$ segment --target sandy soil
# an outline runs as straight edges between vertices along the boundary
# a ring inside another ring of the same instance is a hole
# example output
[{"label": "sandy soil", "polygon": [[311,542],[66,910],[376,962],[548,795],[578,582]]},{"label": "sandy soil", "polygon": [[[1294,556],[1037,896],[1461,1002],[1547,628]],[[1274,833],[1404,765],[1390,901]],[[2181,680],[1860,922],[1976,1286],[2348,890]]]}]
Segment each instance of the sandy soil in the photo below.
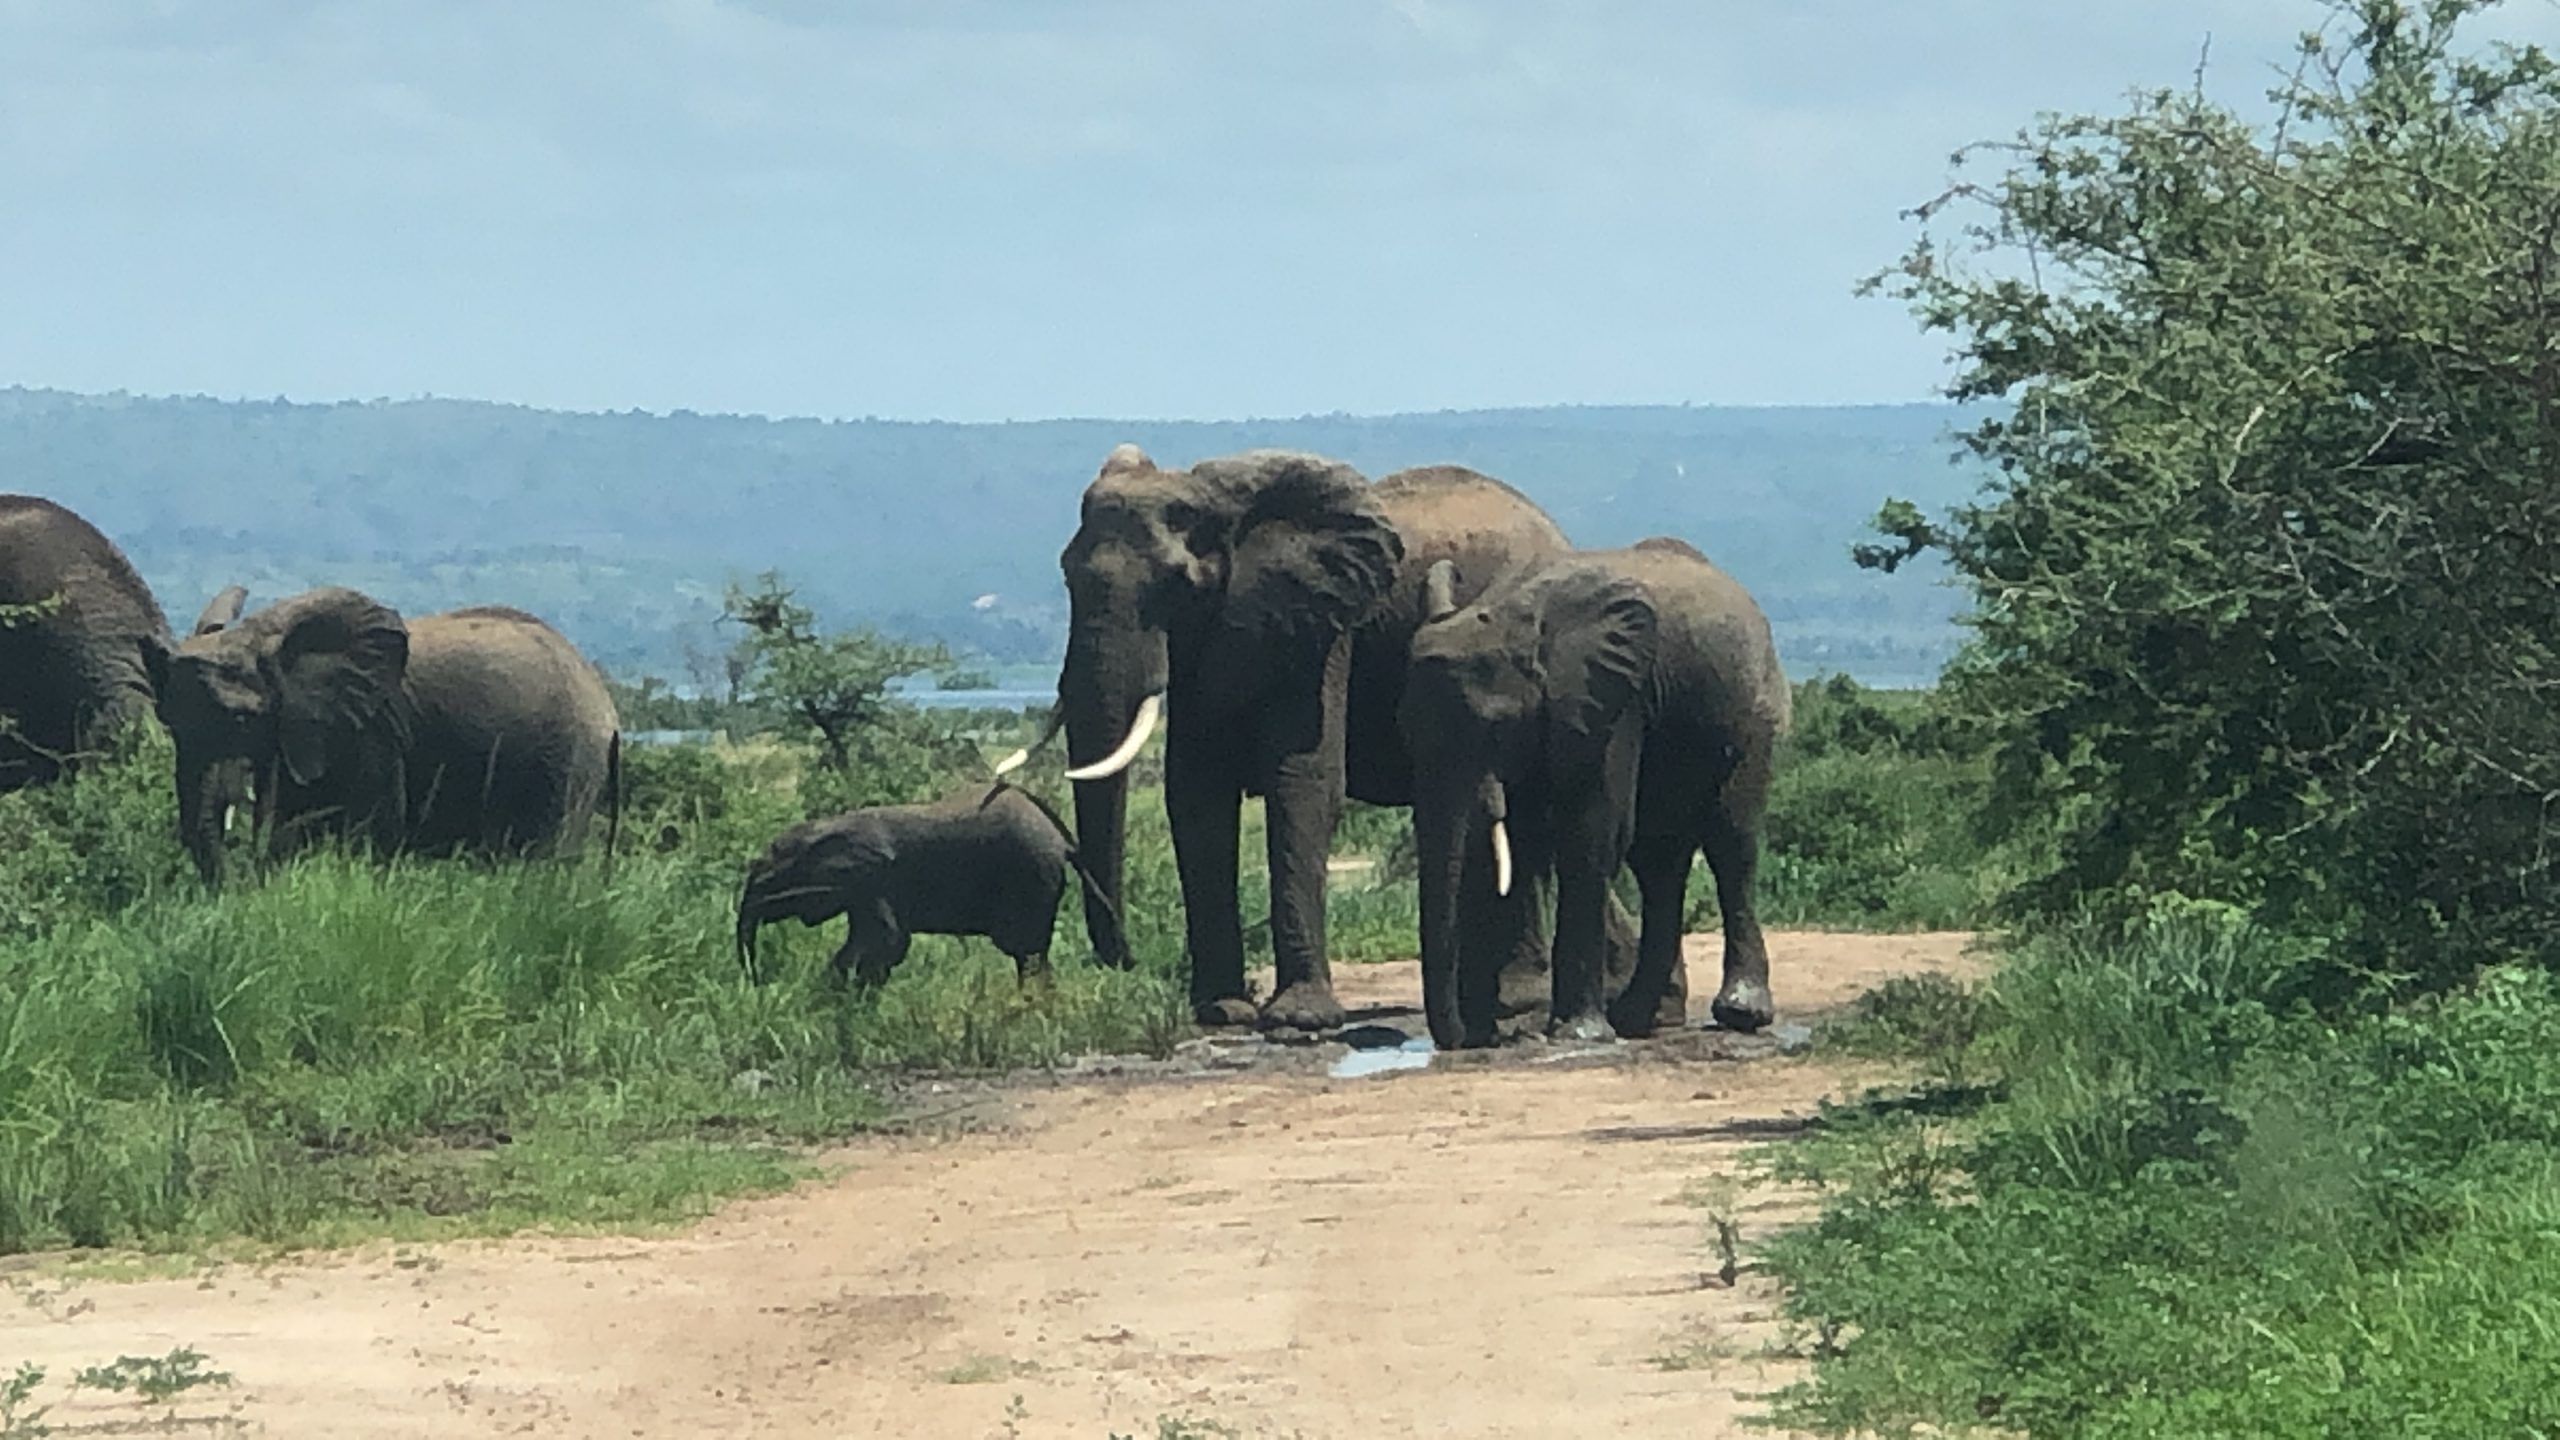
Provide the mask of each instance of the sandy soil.
[{"label": "sandy soil", "polygon": [[[1777,1335],[1766,1281],[1721,1279],[1701,1195],[1729,1185],[1733,1161],[1854,1077],[1766,1049],[1743,1061],[1624,1057],[1569,1065],[1524,1046],[1514,1059],[1348,1079],[1291,1071],[1170,1079],[1090,1077],[1055,1085],[954,1091],[983,1111],[966,1133],[872,1141],[839,1152],[835,1179],[732,1208],[675,1239],[535,1239],[369,1251],[135,1283],[94,1282],[0,1306],[0,1362],[35,1360],[61,1375],[108,1358],[194,1345],[239,1382],[177,1406],[179,1426],[299,1437],[622,1436],[1147,1437],[1164,1415],[1213,1421],[1240,1436],[1738,1435],[1748,1396],[1796,1373],[1765,1350]],[[1892,974],[1973,970],[1962,935],[1878,937],[1772,934],[1785,1020],[1802,1021]],[[1347,969],[1345,1000],[1391,1012],[1417,993],[1410,965]],[[123,1428],[166,1412],[88,1397],[54,1410],[54,1425]],[[1800,1212],[1800,1198],[1763,1191],[1737,1200],[1749,1236]],[[1713,975],[1714,941],[1693,940],[1693,975]]]}]

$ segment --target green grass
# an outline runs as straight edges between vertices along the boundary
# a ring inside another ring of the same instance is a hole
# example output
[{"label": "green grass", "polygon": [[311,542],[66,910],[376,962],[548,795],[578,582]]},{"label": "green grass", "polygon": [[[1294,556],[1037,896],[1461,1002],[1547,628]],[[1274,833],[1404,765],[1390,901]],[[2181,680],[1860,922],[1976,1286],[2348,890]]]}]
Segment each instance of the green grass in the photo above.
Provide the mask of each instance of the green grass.
[{"label": "green grass", "polygon": [[1769,1157],[1785,1172],[1829,1188],[1822,1219],[1767,1246],[1817,1377],[1780,1395],[1779,1417],[1822,1433],[1910,1434],[1915,1425],[1981,1426],[2037,1437],[2553,1434],[2560,1424],[2560,1065],[2560,982],[2543,972],[2493,971],[2467,992],[2406,1013],[2331,1020],[2269,1002],[2307,949],[2229,924],[2184,920],[2118,940],[2051,938],[2025,948],[1981,991],[1909,986],[1826,1034],[1826,1044],[1929,1057],[1942,1077],[1911,1094],[1833,1108],[1813,1141]]},{"label": "green grass", "polygon": [[[1128,810],[1127,925],[1138,966],[1127,974],[1091,966],[1080,903],[1060,906],[1049,986],[1020,990],[1009,962],[983,941],[922,936],[892,981],[873,994],[845,992],[827,970],[841,927],[769,929],[772,983],[745,985],[731,953],[731,914],[744,861],[845,783],[814,784],[804,752],[774,740],[631,750],[624,848],[609,884],[599,866],[371,863],[323,853],[208,895],[175,844],[167,737],[148,724],[131,732],[119,757],[74,783],[0,798],[0,1253],[64,1245],[172,1250],[510,1230],[531,1225],[630,1227],[696,1216],[725,1196],[783,1186],[806,1173],[811,1146],[880,1122],[874,1080],[883,1070],[1017,1070],[1093,1053],[1164,1053],[1186,1033],[1182,911],[1156,769],[1144,764]],[[1933,735],[1926,706],[1827,683],[1807,689],[1804,755],[1792,758],[1771,835],[1773,920],[1888,925],[1971,918],[1970,903],[1930,912],[1912,897],[1946,886],[1970,762]],[[1406,814],[1352,805],[1335,853],[1363,860],[1328,887],[1333,955],[1352,962],[1413,956],[1418,908]],[[1247,803],[1241,835],[1249,955],[1269,963],[1261,805]],[[923,798],[963,779],[924,768],[860,778],[862,788]],[[1067,787],[1044,769],[1028,781],[1064,812]]]},{"label": "green grass", "polygon": [[[744,859],[800,811],[790,759],[772,748],[635,752],[631,844],[608,884],[597,865],[376,864],[323,853],[212,897],[195,884],[174,844],[165,738],[143,729],[123,758],[74,784],[0,798],[0,835],[30,842],[0,853],[0,1252],[68,1245],[179,1249],[502,1231],[526,1226],[625,1227],[685,1219],[730,1195],[782,1187],[809,1172],[809,1146],[874,1126],[885,1115],[869,1078],[885,1067],[1034,1067],[1093,1050],[1164,1050],[1181,1031],[1167,927],[1138,925],[1149,964],[1133,975],[1090,967],[1077,907],[1062,907],[1055,984],[1020,995],[1009,962],[982,942],[928,936],[880,993],[846,992],[826,972],[836,931],[774,930],[775,981],[745,985],[731,953],[730,916]],[[1132,886],[1144,898],[1158,882],[1142,863]]]}]

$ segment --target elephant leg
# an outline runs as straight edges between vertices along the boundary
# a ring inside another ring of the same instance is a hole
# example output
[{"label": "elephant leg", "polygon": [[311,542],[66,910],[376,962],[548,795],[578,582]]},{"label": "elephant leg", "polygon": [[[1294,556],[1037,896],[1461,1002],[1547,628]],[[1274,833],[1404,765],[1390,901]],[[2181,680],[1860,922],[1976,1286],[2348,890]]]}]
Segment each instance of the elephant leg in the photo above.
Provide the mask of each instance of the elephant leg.
[{"label": "elephant leg", "polygon": [[1616,1038],[1603,1010],[1601,974],[1607,871],[1569,862],[1560,866],[1557,882],[1557,906],[1553,980],[1549,1033],[1561,1039],[1604,1040]]},{"label": "elephant leg", "polygon": [[[1629,857],[1642,895],[1643,917],[1637,964],[1624,989],[1610,1004],[1610,1020],[1617,1033],[1627,1038],[1643,1038],[1664,1027],[1662,1018],[1674,977],[1683,971],[1681,948],[1688,879],[1696,848],[1684,837],[1676,840],[1640,839]],[[1685,1024],[1685,1014],[1669,1028]]]},{"label": "elephant leg", "polygon": [[1603,1040],[1616,1038],[1605,1011],[1604,983],[1607,954],[1607,913],[1613,900],[1610,883],[1621,869],[1632,840],[1639,737],[1624,727],[1608,739],[1604,753],[1557,767],[1555,859],[1557,882],[1553,986],[1549,1033],[1564,1039]]},{"label": "elephant leg", "polygon": [[1251,1025],[1257,1016],[1246,987],[1242,928],[1238,905],[1239,827],[1242,788],[1227,757],[1205,752],[1208,742],[1187,735],[1188,728],[1176,723],[1167,737],[1165,799],[1184,905],[1191,999],[1196,1023],[1213,1026]]},{"label": "elephant leg", "polygon": [[1018,988],[1029,991],[1047,991],[1053,983],[1054,973],[1045,950],[1015,953],[1012,957],[1016,965]]},{"label": "elephant leg", "polygon": [[1702,846],[1715,879],[1722,920],[1724,973],[1710,1012],[1716,1024],[1728,1029],[1755,1033],[1775,1019],[1765,942],[1756,915],[1754,894],[1759,845],[1755,815],[1746,820],[1722,806],[1707,824]]},{"label": "elephant leg", "polygon": [[1346,1018],[1332,988],[1327,947],[1326,898],[1330,849],[1344,800],[1343,698],[1351,650],[1347,639],[1336,642],[1317,687],[1262,720],[1265,752],[1270,753],[1265,811],[1275,992],[1259,1016],[1264,1027],[1321,1030],[1339,1027]]},{"label": "elephant leg", "polygon": [[851,910],[846,940],[834,958],[833,971],[840,982],[849,977],[859,988],[870,989],[882,986],[909,951],[910,937],[884,904],[876,903]]}]

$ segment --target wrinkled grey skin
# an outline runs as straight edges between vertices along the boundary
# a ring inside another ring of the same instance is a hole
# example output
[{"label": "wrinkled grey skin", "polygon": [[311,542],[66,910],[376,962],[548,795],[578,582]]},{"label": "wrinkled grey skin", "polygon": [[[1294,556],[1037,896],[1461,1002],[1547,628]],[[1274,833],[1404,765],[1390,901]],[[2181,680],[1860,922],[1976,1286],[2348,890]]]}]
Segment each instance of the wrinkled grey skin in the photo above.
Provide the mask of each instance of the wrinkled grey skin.
[{"label": "wrinkled grey skin", "polygon": [[411,621],[357,591],[326,586],[237,620],[236,596],[227,615],[210,610],[198,633],[173,649],[147,650],[161,717],[176,741],[180,836],[207,882],[219,884],[225,871],[223,771],[245,768],[254,796],[256,832],[275,861],[324,836],[367,844],[377,853],[528,855],[576,852],[599,805],[609,807],[608,856],[620,814],[619,718],[601,677],[567,640],[535,617],[506,607],[473,607]]},{"label": "wrinkled grey skin", "polygon": [[[1089,766],[1121,749],[1144,699],[1165,696],[1165,795],[1184,900],[1192,1005],[1200,1023],[1325,1029],[1343,1022],[1327,964],[1324,907],[1327,854],[1345,794],[1381,806],[1410,804],[1411,771],[1396,719],[1407,645],[1422,616],[1422,577],[1434,561],[1451,560],[1461,594],[1470,596],[1513,567],[1568,548],[1553,522],[1522,494],[1457,466],[1406,470],[1372,485],[1348,465],[1303,453],[1255,450],[1165,471],[1133,445],[1114,450],[1083,497],[1081,526],[1060,557],[1072,604],[1055,726],[1064,723],[1072,765]],[[1238,886],[1240,804],[1245,795],[1264,796],[1276,993],[1257,1010],[1247,994]],[[1116,907],[1122,893],[1127,773],[1076,782],[1077,829],[1104,903]],[[1505,986],[1535,1006],[1544,1000],[1545,946],[1533,935],[1521,940]]]},{"label": "wrinkled grey skin", "polygon": [[[1454,599],[1443,576],[1433,576],[1432,620],[1416,635],[1402,712],[1415,749],[1426,1011],[1436,1044],[1481,1045],[1492,1037],[1484,976],[1506,956],[1531,907],[1519,878],[1553,870],[1557,895],[1551,1030],[1575,1040],[1651,1034],[1665,1011],[1653,1001],[1683,981],[1680,945],[1687,876],[1702,847],[1713,872],[1724,917],[1723,977],[1712,1015],[1724,1027],[1755,1031],[1773,1020],[1766,950],[1753,906],[1753,880],[1775,746],[1791,720],[1791,697],[1764,615],[1742,587],[1682,541],[1653,539],[1631,549],[1562,556],[1515,576],[1469,605]],[[1643,895],[1642,936],[1634,976],[1613,1002],[1604,989],[1606,888],[1623,863],[1633,870]],[[1491,900],[1495,821],[1508,833],[1514,883],[1509,899]]]},{"label": "wrinkled grey skin", "polygon": [[100,751],[113,731],[150,709],[153,693],[145,660],[145,645],[170,643],[169,627],[148,587],[116,545],[77,514],[51,501],[23,495],[0,495],[0,612],[40,607],[12,618],[0,614],[0,716],[0,793],[52,781]]},{"label": "wrinkled grey skin", "polygon": [[[1049,974],[1048,951],[1067,874],[1075,871],[1091,899],[1100,893],[1059,818],[1026,792],[1000,783],[991,789],[975,786],[931,804],[864,808],[796,825],[780,834],[748,868],[737,911],[736,936],[739,958],[751,981],[763,981],[755,957],[755,937],[764,925],[791,918],[812,927],[842,915],[849,921],[846,938],[833,960],[835,975],[869,986],[885,982],[916,934],[984,935],[1015,961],[1019,981],[1029,982]],[[1115,907],[1103,901],[1087,912],[1095,952],[1124,950]]]}]

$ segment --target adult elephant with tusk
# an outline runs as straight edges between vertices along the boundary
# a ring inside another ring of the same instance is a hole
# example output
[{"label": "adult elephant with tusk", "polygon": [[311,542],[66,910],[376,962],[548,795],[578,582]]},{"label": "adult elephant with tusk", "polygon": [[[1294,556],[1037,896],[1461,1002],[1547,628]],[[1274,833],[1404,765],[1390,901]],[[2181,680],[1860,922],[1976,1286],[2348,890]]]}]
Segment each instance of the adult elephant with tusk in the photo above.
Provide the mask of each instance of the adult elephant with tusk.
[{"label": "adult elephant with tusk", "polygon": [[[1654,538],[1629,549],[1562,556],[1515,575],[1468,605],[1442,569],[1425,578],[1431,620],[1415,638],[1403,709],[1419,768],[1415,806],[1422,891],[1425,1007],[1437,1044],[1485,1044],[1493,1026],[1484,977],[1506,960],[1531,915],[1519,875],[1553,870],[1556,880],[1552,1026],[1579,1040],[1651,1033],[1663,1016],[1655,997],[1686,988],[1680,946],[1691,861],[1703,847],[1723,910],[1724,974],[1712,1011],[1722,1026],[1755,1031],[1773,1019],[1766,952],[1753,907],[1754,874],[1775,746],[1790,724],[1791,697],[1765,617],[1744,588],[1682,541]],[[1638,965],[1614,997],[1605,983],[1607,889],[1623,863],[1635,872],[1644,908]],[[1469,877],[1490,868],[1495,903],[1468,904]]]},{"label": "adult elephant with tusk", "polygon": [[[1072,608],[1070,636],[1049,734],[1066,730],[1082,851],[1101,892],[1087,904],[1118,906],[1122,892],[1128,768],[1160,723],[1165,731],[1165,796],[1183,897],[1192,1004],[1199,1022],[1324,1030],[1343,1021],[1327,965],[1324,909],[1327,853],[1345,795],[1383,806],[1411,803],[1412,767],[1396,718],[1409,644],[1424,615],[1424,573],[1444,560],[1465,598],[1513,569],[1569,549],[1553,520],[1513,488],[1462,467],[1432,466],[1399,472],[1373,484],[1347,464],[1293,451],[1252,451],[1164,470],[1134,445],[1110,454],[1083,498],[1081,525],[1061,556]],[[1265,798],[1275,994],[1257,1009],[1247,992],[1238,890],[1240,804],[1247,794]],[[1502,977],[1504,995],[1543,1010],[1547,953],[1541,936],[1524,938]],[[1616,928],[1631,964],[1633,941],[1621,915]]]}]

